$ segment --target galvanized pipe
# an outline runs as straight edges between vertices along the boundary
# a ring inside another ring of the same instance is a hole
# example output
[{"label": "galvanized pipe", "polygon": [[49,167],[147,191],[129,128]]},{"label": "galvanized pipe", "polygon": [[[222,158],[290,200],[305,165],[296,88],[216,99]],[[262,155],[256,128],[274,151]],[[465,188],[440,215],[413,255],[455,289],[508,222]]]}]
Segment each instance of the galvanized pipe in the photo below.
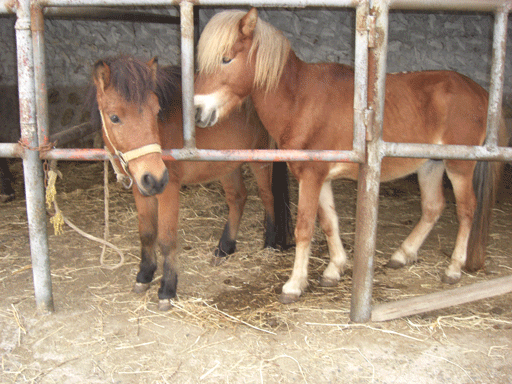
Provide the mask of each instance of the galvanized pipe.
[{"label": "galvanized pipe", "polygon": [[504,7],[508,7],[512,2],[511,0],[389,0],[389,8],[394,9],[421,10],[439,10],[462,11],[483,11],[492,12]]},{"label": "galvanized pipe", "polygon": [[69,7],[48,7],[44,9],[44,14],[45,18],[62,19],[69,19],[104,20],[127,21],[147,23],[179,24],[180,20],[179,17],[162,14],[151,13],[140,11],[135,11],[109,7],[89,7],[85,8]]},{"label": "galvanized pipe", "polygon": [[195,136],[194,102],[193,103],[194,89],[194,25],[193,4],[188,1],[180,2],[181,38],[181,61],[182,65],[183,119],[184,148],[191,149],[196,147]]},{"label": "galvanized pipe", "polygon": [[[272,0],[268,1],[264,0],[194,0],[193,4],[199,6],[238,6],[242,5],[260,7],[260,6],[269,7],[296,7],[300,8],[312,6],[319,7],[350,7],[354,8],[364,0]],[[41,7],[54,6],[73,6],[77,7],[86,6],[98,6],[98,7],[111,5],[122,6],[165,6],[178,5],[186,0],[113,0],[109,1],[105,0],[35,0]]]},{"label": "galvanized pipe", "polygon": [[36,105],[36,109],[38,136],[38,142],[40,146],[45,146],[48,142],[49,131],[48,102],[46,83],[46,65],[44,39],[44,21],[43,8],[34,5],[31,9],[31,25],[33,48],[34,70]]},{"label": "galvanized pipe", "polygon": [[35,114],[34,69],[30,23],[30,0],[18,0],[17,20],[15,25],[18,69],[18,83],[21,136],[21,141],[26,148],[23,158],[24,176],[29,233],[36,306],[40,312],[53,312],[53,300],[49,256],[49,251],[46,224],[46,215],[42,165],[38,151],[33,149],[38,147]]},{"label": "galvanized pipe", "polygon": [[370,15],[375,16],[377,36],[374,47],[370,48],[368,68],[368,83],[370,87],[368,91],[368,100],[369,108],[374,111],[374,117],[367,128],[369,134],[367,145],[366,162],[362,163],[359,168],[354,257],[350,319],[355,322],[366,322],[370,320],[371,314],[371,302],[373,282],[373,263],[376,245],[379,192],[381,168],[381,142],[384,107],[388,30],[388,9],[386,0],[373,1],[370,10]]},{"label": "galvanized pipe", "polygon": [[[310,150],[227,150],[193,149],[168,149],[162,151],[162,156],[164,160],[191,161],[241,161],[246,162],[253,161],[260,162],[283,161],[317,161],[340,162],[360,162],[364,160],[356,153],[352,151],[332,151],[322,150],[318,151]],[[108,158],[104,149],[67,149],[55,148],[40,154],[41,158],[49,160],[64,160],[68,159],[75,160],[94,161],[107,160]]]},{"label": "galvanized pipe", "polygon": [[355,47],[354,89],[354,126],[353,151],[358,154],[360,158],[360,162],[364,159],[366,148],[366,133],[365,118],[367,115],[367,104],[368,72],[368,22],[369,6],[367,2],[363,2],[356,8],[356,24]]},{"label": "galvanized pipe", "polygon": [[493,49],[491,75],[491,81],[489,93],[489,99],[487,119],[487,132],[486,145],[489,149],[498,147],[498,131],[502,116],[502,99],[504,78],[506,50],[508,13],[511,9],[504,9],[495,13],[493,40]]},{"label": "galvanized pipe", "polygon": [[404,143],[396,143],[382,142],[381,152],[382,156],[396,157],[415,158],[444,159],[464,159],[471,160],[508,161],[512,161],[512,148],[503,147],[499,148],[495,147],[481,146],[449,145],[424,144]]},{"label": "galvanized pipe", "polygon": [[18,157],[22,157],[23,153],[23,150],[19,144],[15,143],[0,143],[0,157],[13,158]]}]

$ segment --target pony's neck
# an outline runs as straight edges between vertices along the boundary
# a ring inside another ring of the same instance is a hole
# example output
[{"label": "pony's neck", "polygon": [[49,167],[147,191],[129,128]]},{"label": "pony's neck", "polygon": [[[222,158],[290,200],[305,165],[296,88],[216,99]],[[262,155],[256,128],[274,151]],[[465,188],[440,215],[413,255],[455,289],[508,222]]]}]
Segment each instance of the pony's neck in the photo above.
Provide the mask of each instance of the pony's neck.
[{"label": "pony's neck", "polygon": [[293,117],[296,100],[300,93],[299,86],[299,75],[305,63],[297,57],[293,50],[290,50],[283,72],[276,88],[267,92],[263,87],[252,90],[251,97],[259,117],[262,122],[269,133],[277,143],[280,148],[286,149],[291,141],[286,132]]}]

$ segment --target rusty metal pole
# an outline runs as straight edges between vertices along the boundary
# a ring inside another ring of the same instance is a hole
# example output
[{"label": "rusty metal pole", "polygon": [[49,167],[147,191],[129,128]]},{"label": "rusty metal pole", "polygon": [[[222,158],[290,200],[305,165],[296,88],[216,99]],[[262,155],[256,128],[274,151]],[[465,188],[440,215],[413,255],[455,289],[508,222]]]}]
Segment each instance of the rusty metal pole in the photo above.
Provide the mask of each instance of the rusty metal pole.
[{"label": "rusty metal pole", "polygon": [[49,124],[48,101],[46,83],[46,67],[44,39],[44,20],[43,9],[37,5],[31,6],[31,26],[33,47],[34,69],[35,92],[36,102],[36,116],[38,136],[38,142],[40,147],[48,144],[49,139]]},{"label": "rusty metal pole", "polygon": [[367,92],[368,86],[368,25],[369,1],[362,1],[356,9],[356,23],[354,71],[354,127],[353,150],[361,156],[361,162],[364,161],[366,146],[366,132],[365,121],[367,114],[367,106],[368,96]]},{"label": "rusty metal pole", "polygon": [[506,49],[508,14],[511,8],[504,7],[495,13],[493,40],[491,79],[489,94],[489,101],[487,119],[487,131],[486,146],[490,149],[496,149],[498,141],[498,131],[502,114],[502,98],[504,78]]},{"label": "rusty metal pole", "polygon": [[30,28],[31,24],[30,15],[30,0],[19,0],[17,11],[17,20],[15,25],[18,69],[18,83],[21,135],[21,140],[26,148],[23,158],[24,176],[32,265],[36,304],[38,311],[46,313],[54,311],[49,258],[49,252],[46,222],[46,215],[42,164],[39,157],[37,132],[35,117],[34,69],[32,43]]},{"label": "rusty metal pole", "polygon": [[195,149],[196,145],[195,140],[195,126],[193,98],[194,92],[194,25],[193,4],[188,1],[182,1],[180,5],[181,35],[181,52],[182,74],[183,108],[183,121],[184,147],[188,149]]},{"label": "rusty metal pole", "polygon": [[369,108],[374,112],[374,119],[370,119],[367,128],[367,145],[366,162],[360,165],[359,172],[358,193],[356,215],[356,230],[350,319],[355,322],[366,322],[370,320],[371,314],[371,302],[373,283],[373,262],[376,246],[377,222],[381,164],[382,122],[383,122],[387,43],[388,17],[388,4],[386,0],[376,0],[371,2],[370,13],[371,17],[375,17],[375,25],[369,25],[370,30],[369,45],[370,49],[369,54],[368,99]]}]

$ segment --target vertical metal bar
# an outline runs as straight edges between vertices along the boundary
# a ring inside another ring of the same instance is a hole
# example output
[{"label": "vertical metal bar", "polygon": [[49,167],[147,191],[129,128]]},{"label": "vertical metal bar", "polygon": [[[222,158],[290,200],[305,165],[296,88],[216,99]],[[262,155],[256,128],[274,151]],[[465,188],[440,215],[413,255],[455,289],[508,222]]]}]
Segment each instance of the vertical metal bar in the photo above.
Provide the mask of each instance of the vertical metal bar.
[{"label": "vertical metal bar", "polygon": [[182,74],[183,106],[183,123],[184,147],[188,149],[192,149],[196,147],[195,140],[195,125],[193,100],[194,88],[194,30],[193,3],[184,0],[180,5],[181,31],[181,52]]},{"label": "vertical metal bar", "polygon": [[364,156],[365,152],[365,140],[366,136],[365,119],[365,115],[367,107],[368,69],[368,21],[369,5],[368,1],[362,1],[356,9],[356,25],[355,48],[355,68],[354,91],[354,127],[353,150]]},{"label": "vertical metal bar", "polygon": [[376,247],[376,241],[379,191],[381,167],[381,148],[382,127],[384,111],[384,102],[388,29],[388,4],[386,0],[374,0],[369,13],[376,17],[376,32],[375,47],[370,49],[369,58],[368,94],[369,106],[375,113],[375,118],[372,126],[367,127],[370,139],[367,143],[366,162],[360,165],[359,174],[357,207],[356,212],[356,226],[354,262],[352,284],[351,310],[350,317],[353,322],[366,322],[370,320],[371,312],[371,299],[373,283],[373,260]]},{"label": "vertical metal bar", "polygon": [[[42,312],[48,312],[53,311],[53,302],[51,278],[49,260],[49,251],[46,224],[46,216],[42,164],[39,157],[39,151],[32,149],[26,149],[23,160],[27,212],[28,220],[33,277],[37,309]],[[23,144],[28,148],[34,148],[38,146],[35,117],[34,69],[30,23],[30,0],[20,0],[18,3],[16,29],[17,58],[18,66],[18,85],[20,112],[21,139]]]},{"label": "vertical metal bar", "polygon": [[46,79],[45,53],[44,40],[44,20],[43,9],[37,5],[33,5],[31,11],[31,26],[33,47],[34,67],[35,90],[36,102],[36,116],[39,147],[48,144],[49,138],[48,98],[47,96]]},{"label": "vertical metal bar", "polygon": [[496,148],[498,141],[498,130],[502,113],[502,98],[504,78],[505,64],[508,15],[509,9],[501,9],[495,13],[493,40],[493,48],[491,74],[491,78],[487,119],[487,131],[486,146],[489,148]]}]

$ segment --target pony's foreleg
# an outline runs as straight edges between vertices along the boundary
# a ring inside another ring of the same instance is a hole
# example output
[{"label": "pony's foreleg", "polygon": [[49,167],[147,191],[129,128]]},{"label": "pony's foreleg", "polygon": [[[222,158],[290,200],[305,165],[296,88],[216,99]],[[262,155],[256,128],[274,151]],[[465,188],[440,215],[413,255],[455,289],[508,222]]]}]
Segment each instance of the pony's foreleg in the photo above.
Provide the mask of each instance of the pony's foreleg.
[{"label": "pony's foreleg", "polygon": [[[447,174],[452,184],[456,202],[456,208],[459,225],[455,246],[452,255],[450,265],[446,268],[442,277],[442,281],[446,283],[453,284],[459,281],[461,277],[461,269],[465,266],[468,247],[468,243],[476,205],[476,198],[474,193],[472,177],[475,163],[458,161],[447,161]],[[453,164],[457,164],[457,169],[455,170]]]},{"label": "pony's foreleg", "polygon": [[212,260],[212,265],[218,265],[225,261],[226,256],[235,252],[236,250],[236,238],[247,197],[247,191],[244,184],[241,171],[241,167],[237,167],[232,173],[222,177],[220,180],[224,190],[229,211],[228,214],[228,220],[226,224],[217,248],[214,253],[214,256]]},{"label": "pony's foreleg", "polygon": [[344,267],[346,263],[347,257],[340,238],[338,217],[335,208],[334,200],[330,181],[326,181],[323,185],[320,193],[318,215],[320,225],[327,239],[328,246],[330,257],[330,261],[320,280],[320,285],[326,287],[336,286],[341,279]]},{"label": "pony's foreleg", "polygon": [[295,231],[296,247],[296,254],[291,277],[284,285],[279,299],[281,303],[287,304],[297,301],[307,286],[308,264],[312,238],[313,234],[321,187],[323,183],[314,172],[305,172],[299,180],[299,197],[297,219]]},{"label": "pony's foreleg", "polygon": [[393,255],[387,265],[387,267],[394,268],[400,268],[406,265],[413,263],[417,260],[417,253],[419,249],[442,213],[445,205],[442,183],[442,179],[444,171],[444,165],[442,161],[435,161],[431,160],[420,167],[418,171],[418,178],[421,194],[421,202],[422,214],[420,220],[409,235]]},{"label": "pony's foreleg", "polygon": [[141,195],[137,187],[134,185],[133,193],[138,214],[138,225],[141,244],[141,259],[134,289],[135,293],[143,293],[148,289],[152,280],[157,267],[157,260],[155,252],[155,247],[157,236],[157,199],[154,197],[146,197]]},{"label": "pony's foreleg", "polygon": [[158,196],[158,242],[163,259],[163,273],[160,287],[158,291],[159,304],[158,309],[164,311],[171,308],[170,299],[176,297],[178,278],[177,243],[177,234],[179,211],[179,195],[180,185],[176,182],[170,182],[162,194]]}]

